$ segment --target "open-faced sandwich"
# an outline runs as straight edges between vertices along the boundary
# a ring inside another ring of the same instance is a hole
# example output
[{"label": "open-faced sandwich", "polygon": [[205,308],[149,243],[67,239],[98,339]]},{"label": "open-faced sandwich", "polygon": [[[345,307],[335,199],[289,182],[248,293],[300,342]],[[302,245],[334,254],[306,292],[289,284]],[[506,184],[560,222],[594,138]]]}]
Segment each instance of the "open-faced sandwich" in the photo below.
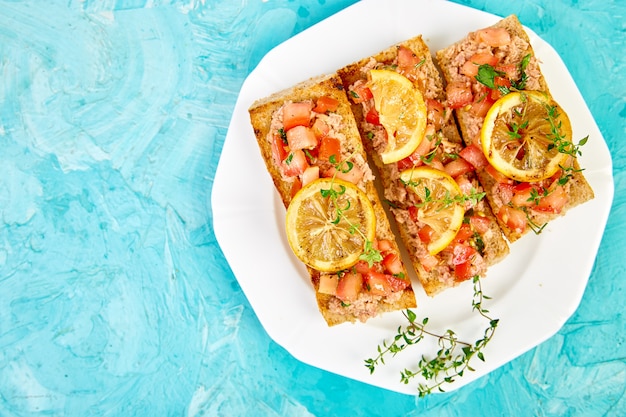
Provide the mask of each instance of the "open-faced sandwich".
[{"label": "open-faced sandwich", "polygon": [[250,118],[263,159],[286,208],[286,228],[287,240],[295,255],[306,265],[315,290],[318,306],[328,325],[365,320],[384,312],[415,307],[416,303],[412,286],[389,223],[374,185],[374,180],[341,79],[335,73],[312,79],[258,101],[249,108]]},{"label": "open-faced sandwich", "polygon": [[567,210],[593,198],[593,192],[583,175],[576,158],[580,155],[580,147],[587,139],[574,143],[571,125],[566,113],[551,95],[527,35],[516,16],[512,15],[491,26],[469,33],[467,37],[436,53],[436,58],[447,83],[446,104],[455,111],[462,136],[467,146],[482,149],[489,163],[476,171],[490,204],[508,240],[513,242],[531,230],[539,233],[549,221],[564,214]]},{"label": "open-faced sandwich", "polygon": [[443,81],[421,36],[417,36],[338,70],[351,103],[364,145],[379,173],[384,191],[384,197],[396,222],[402,239],[425,292],[431,296],[476,276],[484,276],[488,267],[503,259],[509,252],[508,246],[484,196],[484,192],[474,173],[488,164],[480,148],[464,146],[450,111],[447,106]]}]

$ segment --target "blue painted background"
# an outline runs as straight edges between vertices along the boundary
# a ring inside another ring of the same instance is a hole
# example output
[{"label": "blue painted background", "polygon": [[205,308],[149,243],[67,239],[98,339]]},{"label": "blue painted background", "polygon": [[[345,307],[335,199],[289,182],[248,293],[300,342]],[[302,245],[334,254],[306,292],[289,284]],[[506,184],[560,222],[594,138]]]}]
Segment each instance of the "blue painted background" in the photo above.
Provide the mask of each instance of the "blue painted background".
[{"label": "blue painted background", "polygon": [[625,249],[626,64],[623,49],[626,38],[626,5],[624,1],[526,1],[464,0],[460,3],[503,16],[514,13],[561,54],[591,110],[613,154],[616,193],[612,211],[592,275],[580,307],[557,335],[502,368],[455,392],[421,399],[382,390],[299,363],[266,336],[226,263],[213,234],[210,191],[230,117],[242,81],[271,47],[351,4],[354,0],[304,0],[174,1],[110,0],[18,1],[0,0],[0,416],[367,416],[372,415],[425,416],[626,416]]}]

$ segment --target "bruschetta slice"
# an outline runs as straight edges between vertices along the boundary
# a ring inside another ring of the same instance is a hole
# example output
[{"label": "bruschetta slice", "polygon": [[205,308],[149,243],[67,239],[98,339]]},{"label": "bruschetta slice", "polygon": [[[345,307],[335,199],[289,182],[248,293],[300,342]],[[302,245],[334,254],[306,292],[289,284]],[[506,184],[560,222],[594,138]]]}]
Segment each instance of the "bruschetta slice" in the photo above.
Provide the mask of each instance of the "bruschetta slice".
[{"label": "bruschetta slice", "polygon": [[[384,191],[384,198],[394,219],[418,277],[427,295],[433,296],[476,276],[484,276],[489,266],[498,262],[508,254],[509,248],[484,196],[484,192],[474,173],[487,163],[480,149],[464,146],[459,134],[451,110],[447,107],[443,81],[421,36],[417,36],[338,70],[349,97],[364,145],[379,174]],[[413,139],[420,136],[416,147],[394,154],[393,148],[410,141],[402,138],[408,135]],[[409,97],[405,102],[397,103],[397,97],[404,95]],[[420,121],[411,120],[418,112]],[[398,88],[406,92],[400,94]]]},{"label": "bruschetta slice", "polygon": [[548,222],[565,214],[568,210],[593,198],[593,191],[586,180],[577,160],[586,139],[571,138],[571,126],[565,111],[553,100],[527,34],[516,16],[512,14],[491,26],[474,31],[456,43],[436,53],[436,59],[447,82],[445,104],[454,110],[466,146],[482,149],[489,163],[482,167],[477,167],[476,173],[487,195],[488,200],[508,240],[512,243],[530,231],[540,233]]},{"label": "bruschetta slice", "polygon": [[[249,109],[250,118],[262,157],[287,211],[287,236],[291,236],[298,223],[297,216],[306,216],[306,212],[290,213],[291,203],[302,205],[305,200],[310,200],[315,208],[324,190],[328,196],[333,186],[339,195],[365,195],[375,218],[375,231],[373,239],[366,239],[363,249],[368,254],[351,261],[341,256],[339,261],[322,263],[309,262],[313,256],[308,248],[302,256],[314,287],[319,310],[329,326],[346,322],[365,321],[382,313],[416,307],[415,295],[391,228],[373,182],[374,176],[368,162],[350,106],[340,78],[335,73],[314,78],[255,102]],[[345,199],[330,215],[329,221],[314,223],[325,230],[344,221],[346,211],[366,202]],[[330,242],[336,245],[337,252],[348,251],[350,234],[346,234],[346,242]],[[349,225],[353,234],[358,219]],[[335,234],[328,239],[337,239]]]}]

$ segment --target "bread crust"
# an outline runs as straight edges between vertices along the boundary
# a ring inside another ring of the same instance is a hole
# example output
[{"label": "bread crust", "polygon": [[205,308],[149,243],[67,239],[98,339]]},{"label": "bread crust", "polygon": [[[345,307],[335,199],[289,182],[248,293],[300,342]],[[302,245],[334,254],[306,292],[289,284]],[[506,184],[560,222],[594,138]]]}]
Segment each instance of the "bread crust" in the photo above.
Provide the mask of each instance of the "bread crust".
[{"label": "bread crust", "polygon": [[[287,102],[298,102],[306,100],[316,100],[321,97],[331,97],[340,102],[336,112],[341,117],[342,149],[367,165],[364,169],[370,170],[364,148],[340,78],[335,73],[318,76],[302,82],[292,87],[275,93],[253,103],[249,110],[250,119],[260,151],[268,171],[285,207],[289,207],[292,197],[292,188],[294,179],[283,176],[273,157],[271,143],[269,139],[273,114]],[[319,289],[321,273],[313,268],[306,266],[315,291],[318,308],[328,325],[332,326],[346,322],[363,321],[380,313],[416,307],[415,296],[410,282],[400,295],[390,299],[371,295],[363,292],[359,299],[344,308],[337,308],[338,299],[332,295],[320,293]],[[358,184],[368,196],[376,214],[376,240],[386,239],[398,254],[399,250],[372,178],[366,177]],[[405,268],[404,276],[410,281]]]},{"label": "bread crust", "polygon": [[[511,44],[494,51],[502,64],[517,65],[523,56],[530,55],[531,59],[526,71],[533,79],[526,89],[542,91],[551,97],[549,88],[543,75],[528,36],[516,15],[510,15],[490,27],[497,28],[504,28],[511,35]],[[568,189],[568,201],[559,213],[548,213],[528,210],[528,220],[539,227],[563,215],[572,208],[592,199],[594,195],[593,191],[580,169],[579,163],[575,160],[573,164],[573,171],[572,176],[567,185]],[[459,73],[459,59],[463,60],[472,54],[468,47],[473,33],[469,33],[467,37],[441,50],[436,52],[436,60],[447,83],[463,80],[463,75]],[[468,108],[458,108],[455,113],[463,140],[467,144],[476,143],[480,140],[477,130],[477,123],[482,124],[483,118],[472,115]],[[498,184],[490,174],[484,170],[479,170],[477,174],[480,181],[487,193],[487,197],[495,214],[503,205],[497,195]],[[497,216],[499,224],[509,242],[515,241],[533,229],[527,228],[523,231],[512,229],[501,218]]]},{"label": "bread crust", "polygon": [[[374,55],[348,65],[338,70],[346,91],[357,82],[366,79],[366,74],[362,69],[375,63],[393,68],[396,63],[400,45],[409,49],[420,59],[417,78],[412,80],[422,93],[425,99],[435,100],[441,103],[445,102],[445,92],[441,75],[434,64],[430,51],[420,35],[392,46]],[[427,295],[433,296],[448,288],[458,285],[459,281],[450,276],[444,268],[426,269],[420,259],[419,239],[407,216],[407,211],[391,208],[401,238],[408,253],[419,280]],[[369,157],[373,161],[385,190],[390,191],[400,181],[398,169],[395,164],[385,164],[368,138],[368,129],[362,104],[352,103],[352,109]],[[481,205],[484,216],[489,219],[489,230],[485,235],[485,246],[484,259],[488,267],[502,260],[509,252],[508,246],[488,204],[483,202]],[[442,135],[449,141],[456,144],[463,144],[453,118],[447,118],[441,129]],[[397,203],[392,195],[386,193],[385,197],[393,205]]]}]

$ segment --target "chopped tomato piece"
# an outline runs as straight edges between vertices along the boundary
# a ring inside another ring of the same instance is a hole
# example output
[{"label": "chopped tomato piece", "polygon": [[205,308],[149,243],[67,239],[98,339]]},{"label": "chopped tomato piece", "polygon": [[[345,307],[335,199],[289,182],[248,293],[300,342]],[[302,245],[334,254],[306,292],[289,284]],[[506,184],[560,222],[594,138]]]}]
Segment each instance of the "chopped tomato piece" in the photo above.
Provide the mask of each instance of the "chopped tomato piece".
[{"label": "chopped tomato piece", "polygon": [[319,113],[324,114],[327,112],[334,112],[338,109],[339,103],[337,99],[327,96],[323,96],[317,99],[316,105],[313,109],[313,111]]},{"label": "chopped tomato piece", "polygon": [[387,296],[394,292],[400,291],[407,287],[409,283],[408,280],[397,278],[392,275],[371,271],[369,273],[365,274],[364,279],[366,287],[370,293],[376,295]]},{"label": "chopped tomato piece", "polygon": [[520,209],[518,209],[505,205],[500,208],[497,214],[498,218],[509,227],[512,231],[522,232],[527,228],[527,222],[526,213]]},{"label": "chopped tomato piece", "polygon": [[513,206],[520,207],[529,207],[537,205],[537,201],[533,198],[533,194],[536,195],[542,195],[543,191],[534,186],[529,183],[521,183],[514,186],[513,189],[513,195],[510,200]]},{"label": "chopped tomato piece", "polygon": [[414,206],[409,206],[408,211],[408,212],[410,218],[413,222],[417,222],[418,220],[418,208]]},{"label": "chopped tomato piece", "polygon": [[437,141],[435,135],[435,127],[430,123],[427,127],[424,137],[412,154],[402,160],[398,161],[398,168],[401,172],[406,169],[418,166],[423,164],[422,157],[425,157],[431,150],[435,145]]},{"label": "chopped tomato piece", "polygon": [[272,154],[275,165],[280,165],[287,155],[288,153],[286,149],[285,150],[286,145],[282,138],[279,134],[275,134],[273,139],[271,147]]},{"label": "chopped tomato piece", "polygon": [[336,295],[337,288],[339,280],[337,274],[321,274],[319,279],[318,292],[331,295]]},{"label": "chopped tomato piece", "polygon": [[376,125],[380,125],[380,123],[379,114],[375,108],[376,107],[372,107],[367,113],[365,118],[367,122]]},{"label": "chopped tomato piece", "polygon": [[479,234],[483,235],[490,229],[491,221],[488,217],[480,215],[472,215],[469,220],[471,227],[476,230]]},{"label": "chopped tomato piece", "polygon": [[478,267],[474,265],[472,261],[467,261],[455,266],[454,269],[455,275],[455,279],[458,283],[469,279],[476,275],[478,271]]},{"label": "chopped tomato piece", "polygon": [[377,241],[376,242],[376,248],[380,251],[384,253],[394,249],[393,245],[391,241],[386,239],[381,239]]},{"label": "chopped tomato piece", "polygon": [[478,146],[474,145],[468,145],[458,153],[462,158],[471,164],[474,168],[478,169],[482,169],[488,165],[488,161],[485,156],[482,150]]},{"label": "chopped tomato piece", "polygon": [[301,150],[297,150],[290,153],[284,160],[282,165],[284,174],[289,177],[294,176],[298,176],[303,173],[309,166],[305,153]]},{"label": "chopped tomato piece", "polygon": [[386,270],[388,272],[393,275],[398,275],[396,274],[404,273],[404,267],[401,259],[399,254],[393,252],[388,254],[382,259],[382,264]]},{"label": "chopped tomato piece", "polygon": [[400,44],[397,54],[398,62],[398,69],[401,74],[408,78],[415,78],[415,73],[417,68],[422,64],[423,58],[418,56],[410,49]]},{"label": "chopped tomato piece", "polygon": [[495,88],[491,90],[490,98],[495,101],[502,97],[506,93],[501,90],[501,88],[508,90],[511,86],[511,82],[508,78],[497,76],[494,79],[494,84]]},{"label": "chopped tomato piece", "polygon": [[301,175],[302,187],[303,187],[312,182],[318,179],[319,179],[320,175],[319,174],[320,170],[319,166],[309,166]]},{"label": "chopped tomato piece", "polygon": [[471,195],[474,189],[474,184],[470,181],[466,175],[460,175],[455,178],[456,183],[459,187],[465,196],[466,195]]},{"label": "chopped tomato piece", "polygon": [[431,240],[434,233],[434,229],[430,226],[429,225],[425,225],[418,231],[418,235],[421,241],[426,244],[430,243]]},{"label": "chopped tomato piece", "polygon": [[363,288],[363,277],[360,273],[348,271],[340,277],[337,285],[336,292],[336,297],[345,302],[355,301],[358,297]]},{"label": "chopped tomato piece", "polygon": [[473,237],[474,233],[471,228],[469,224],[465,223],[463,223],[452,242],[454,244],[467,244],[468,241]]},{"label": "chopped tomato piece", "polygon": [[503,204],[509,204],[512,200],[513,196],[515,192],[515,185],[512,183],[498,183],[495,192]]},{"label": "chopped tomato piece", "polygon": [[509,32],[504,28],[498,28],[490,27],[488,28],[481,29],[476,32],[477,38],[479,42],[482,42],[490,46],[495,47],[503,46],[508,44],[512,41]]},{"label": "chopped tomato piece", "polygon": [[312,149],[317,147],[318,142],[316,137],[312,129],[308,127],[302,126],[296,126],[286,132],[287,141],[291,150],[294,151],[300,149]]},{"label": "chopped tomato piece", "polygon": [[316,138],[320,139],[328,135],[329,131],[330,131],[330,126],[324,121],[319,118],[316,118],[311,128]]},{"label": "chopped tomato piece", "polygon": [[303,186],[302,183],[301,179],[299,177],[295,177],[293,182],[292,183],[291,187],[290,192],[291,197],[293,198],[302,187]]},{"label": "chopped tomato piece", "polygon": [[371,91],[365,83],[357,83],[351,87],[349,94],[350,97],[354,103],[361,103],[373,99],[373,95]]},{"label": "chopped tomato piece", "polygon": [[445,110],[443,104],[437,100],[426,98],[427,112],[427,120],[432,123],[436,131],[440,130],[445,120]]},{"label": "chopped tomato piece", "polygon": [[428,254],[426,254],[420,258],[420,262],[424,269],[428,272],[430,271],[438,265],[439,261],[435,256]]},{"label": "chopped tomato piece", "polygon": [[456,266],[464,263],[469,261],[470,262],[475,258],[478,253],[477,250],[468,244],[464,243],[456,243],[451,245],[451,250],[452,254],[451,259],[451,263]]},{"label": "chopped tomato piece", "polygon": [[473,99],[473,95],[469,85],[463,82],[454,82],[447,85],[446,90],[447,101],[450,108],[455,109],[463,107],[472,103]]},{"label": "chopped tomato piece", "polygon": [[484,93],[477,95],[475,99],[471,105],[470,112],[474,115],[478,117],[485,117],[487,113],[492,106],[496,102],[492,97],[492,91],[486,89]]},{"label": "chopped tomato piece", "polygon": [[368,263],[365,261],[358,261],[356,265],[355,263],[354,270],[357,272],[361,274],[365,274],[369,272],[371,268],[370,268]]},{"label": "chopped tomato piece", "polygon": [[510,80],[516,80],[518,77],[518,65],[512,64],[507,64],[503,65],[496,65],[495,70],[499,72],[504,73],[504,76]]},{"label": "chopped tomato piece", "polygon": [[563,186],[555,186],[548,194],[547,196],[543,197],[539,200],[539,204],[535,207],[533,209],[538,211],[550,213],[560,213],[568,200],[568,195]]},{"label": "chopped tomato piece", "polygon": [[286,104],[283,108],[283,127],[285,131],[287,131],[296,126],[309,126],[311,117],[312,103],[308,102],[294,102]]},{"label": "chopped tomato piece", "polygon": [[336,175],[337,178],[350,182],[354,184],[358,184],[361,179],[363,178],[364,174],[363,169],[357,165],[353,165],[349,171],[345,172],[341,171],[342,170],[337,170],[333,167],[327,172],[332,175]]},{"label": "chopped tomato piece", "polygon": [[458,158],[450,161],[444,167],[444,171],[449,175],[454,178],[466,173],[473,171],[475,169],[474,166],[462,158]]},{"label": "chopped tomato piece", "polygon": [[489,65],[494,66],[498,63],[499,59],[490,52],[481,52],[477,53],[470,57],[460,69],[461,73],[469,77],[473,77],[478,74],[478,70],[480,65],[488,64]]},{"label": "chopped tomato piece", "polygon": [[513,184],[513,180],[507,177],[498,171],[491,165],[486,165],[485,170],[493,177],[495,181],[501,184]]},{"label": "chopped tomato piece", "polygon": [[319,148],[318,154],[318,158],[322,160],[328,161],[333,154],[335,162],[341,162],[341,144],[340,140],[335,138],[329,137],[324,137],[321,141]]}]

